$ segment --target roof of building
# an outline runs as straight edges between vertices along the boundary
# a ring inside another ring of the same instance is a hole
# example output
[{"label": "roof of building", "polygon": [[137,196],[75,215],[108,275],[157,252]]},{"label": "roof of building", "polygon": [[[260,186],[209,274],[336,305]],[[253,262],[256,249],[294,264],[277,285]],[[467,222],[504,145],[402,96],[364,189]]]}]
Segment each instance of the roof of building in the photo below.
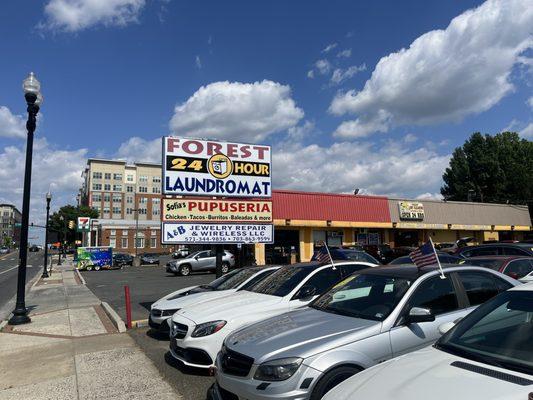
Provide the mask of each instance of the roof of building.
[{"label": "roof of building", "polygon": [[337,194],[280,190],[274,190],[272,194],[273,204],[273,213],[274,219],[281,219],[333,221],[350,221],[373,222],[390,222],[390,216],[387,198],[375,196],[360,196],[341,194]]},{"label": "roof of building", "polygon": [[391,222],[401,222],[399,214],[399,201],[405,201],[418,202],[423,204],[424,210],[424,216],[423,223],[428,224],[447,224],[470,225],[504,225],[529,226],[531,223],[528,207],[519,205],[466,202],[457,202],[430,200],[391,199],[388,200]]}]

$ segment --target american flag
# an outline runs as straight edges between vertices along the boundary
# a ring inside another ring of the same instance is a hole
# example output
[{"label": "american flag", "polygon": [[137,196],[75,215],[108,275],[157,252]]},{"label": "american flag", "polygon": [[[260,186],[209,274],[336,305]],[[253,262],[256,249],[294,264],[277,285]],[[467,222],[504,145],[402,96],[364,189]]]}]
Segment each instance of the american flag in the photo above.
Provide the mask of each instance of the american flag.
[{"label": "american flag", "polygon": [[332,263],[332,260],[330,255],[326,244],[324,244],[317,253],[316,256],[316,260],[324,264],[328,263]]},{"label": "american flag", "polygon": [[419,268],[426,266],[433,265],[440,265],[432,242],[430,238],[430,240],[409,254],[409,256],[415,265]]}]

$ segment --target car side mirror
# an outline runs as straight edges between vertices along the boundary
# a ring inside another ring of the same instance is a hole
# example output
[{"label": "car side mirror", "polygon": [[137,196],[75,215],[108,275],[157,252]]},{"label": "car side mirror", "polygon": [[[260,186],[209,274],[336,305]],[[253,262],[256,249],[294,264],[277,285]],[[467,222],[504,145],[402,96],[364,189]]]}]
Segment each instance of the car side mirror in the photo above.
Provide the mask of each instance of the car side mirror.
[{"label": "car side mirror", "polygon": [[296,298],[300,300],[308,300],[315,295],[316,291],[316,287],[309,285],[305,285],[300,288],[296,297]]},{"label": "car side mirror", "polygon": [[439,325],[438,330],[441,335],[444,335],[456,325],[456,324],[457,323],[449,321],[451,322],[442,323],[444,324]]},{"label": "car side mirror", "polygon": [[435,317],[431,310],[429,309],[418,307],[414,307],[410,309],[410,310],[407,316],[406,315],[406,320],[407,324],[429,322],[435,321]]},{"label": "car side mirror", "polygon": [[195,260],[198,260],[199,258],[198,254],[197,256],[194,257]]}]

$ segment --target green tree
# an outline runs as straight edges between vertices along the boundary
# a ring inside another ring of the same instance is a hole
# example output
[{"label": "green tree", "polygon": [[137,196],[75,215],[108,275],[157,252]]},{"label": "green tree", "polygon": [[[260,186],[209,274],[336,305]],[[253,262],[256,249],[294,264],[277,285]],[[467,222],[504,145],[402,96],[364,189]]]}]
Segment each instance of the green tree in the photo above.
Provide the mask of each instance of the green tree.
[{"label": "green tree", "polygon": [[466,201],[468,200],[498,203],[530,204],[530,210],[533,203],[533,142],[520,138],[516,132],[505,132],[494,135],[482,134],[478,132],[473,134],[462,146],[455,149],[451,158],[449,167],[445,171],[443,177],[444,185],[441,189],[441,193],[446,200]]},{"label": "green tree", "polygon": [[[86,206],[80,206],[80,207],[69,205],[65,205],[51,215],[49,224],[51,231],[59,232],[59,238],[60,240],[64,239],[66,233],[66,239],[68,243],[72,245],[76,239],[81,239],[81,233],[76,232],[77,226],[77,221],[78,217],[83,217],[98,218],[99,214],[97,210]],[[69,228],[69,221],[74,221],[74,229]],[[63,220],[60,218],[63,217]]]}]

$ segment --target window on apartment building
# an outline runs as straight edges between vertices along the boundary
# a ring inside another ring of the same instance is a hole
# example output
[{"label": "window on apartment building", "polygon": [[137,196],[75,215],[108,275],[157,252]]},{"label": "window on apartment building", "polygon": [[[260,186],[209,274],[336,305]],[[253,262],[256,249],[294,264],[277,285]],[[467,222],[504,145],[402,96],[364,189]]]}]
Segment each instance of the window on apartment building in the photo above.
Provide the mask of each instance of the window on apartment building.
[{"label": "window on apartment building", "polygon": [[148,192],[147,187],[139,186],[138,191],[141,193],[146,193]]},{"label": "window on apartment building", "polygon": [[104,207],[103,209],[103,213],[105,214],[109,214],[110,212],[110,208],[108,207]]},{"label": "window on apartment building", "polygon": [[137,237],[136,240],[136,248],[144,248],[144,237]]},{"label": "window on apartment building", "polygon": [[147,213],[147,209],[145,208],[139,208],[138,211],[140,215],[146,215]]},{"label": "window on apartment building", "polygon": [[111,195],[108,193],[104,193],[103,198],[104,198],[104,202],[110,202],[111,198]]},{"label": "window on apartment building", "polygon": [[104,190],[109,191],[111,190],[111,185],[109,184],[104,184]]},{"label": "window on apartment building", "polygon": [[154,204],[159,204],[160,202],[160,198],[153,198],[152,201],[153,204],[156,205]]},{"label": "window on apartment building", "polygon": [[122,174],[120,173],[114,173],[113,175],[113,179],[116,180],[122,180]]},{"label": "window on apartment building", "polygon": [[116,230],[110,230],[110,236],[115,236],[116,234]]},{"label": "window on apartment building", "polygon": [[100,172],[93,172],[93,179],[102,179],[102,173]]},{"label": "window on apartment building", "polygon": [[101,194],[99,194],[93,193],[91,197],[92,198],[92,202],[101,202],[102,198]]},{"label": "window on apartment building", "polygon": [[126,208],[126,213],[127,215],[131,215],[133,213],[133,209],[131,208]]},{"label": "window on apartment building", "polygon": [[101,208],[99,205],[93,205],[92,208],[99,212],[100,212]]},{"label": "window on apartment building", "polygon": [[133,182],[134,181],[133,176],[132,174],[127,174],[127,178],[125,179],[129,182]]},{"label": "window on apartment building", "polygon": [[141,175],[139,178],[139,182],[146,182],[148,181],[148,177],[146,176]]},{"label": "window on apartment building", "polygon": [[157,231],[155,230],[151,230],[151,236],[156,236],[157,235]]},{"label": "window on apartment building", "polygon": [[139,203],[142,204],[147,204],[148,200],[148,198],[146,197],[140,197],[139,199]]},{"label": "window on apartment building", "polygon": [[111,173],[105,173],[104,176],[105,179],[111,179]]},{"label": "window on apartment building", "polygon": [[109,246],[113,248],[117,247],[116,246],[116,238],[114,237],[110,237],[109,240]]},{"label": "window on apartment building", "polygon": [[113,202],[117,202],[118,203],[122,202],[122,195],[119,194],[115,194],[112,196]]},{"label": "window on apartment building", "polygon": [[127,196],[126,199],[126,203],[129,204],[133,204],[133,197],[131,196]]},{"label": "window on apartment building", "polygon": [[95,190],[102,190],[102,184],[99,184],[93,183],[92,187],[94,191]]},{"label": "window on apartment building", "polygon": [[134,187],[130,185],[127,185],[126,187],[126,191],[130,193],[133,193],[134,191]]},{"label": "window on apartment building", "polygon": [[152,237],[150,240],[151,248],[156,248],[157,246],[157,239]]},{"label": "window on apartment building", "polygon": [[161,193],[161,188],[159,187],[152,187],[152,193]]},{"label": "window on apartment building", "polygon": [[114,184],[113,187],[113,191],[122,191],[122,185],[118,184]]},{"label": "window on apartment building", "polygon": [[155,216],[160,214],[160,209],[157,207],[153,207],[152,210],[152,215],[154,215]]},{"label": "window on apartment building", "polygon": [[161,183],[161,177],[157,176],[155,176],[152,178],[152,182],[155,183]]},{"label": "window on apartment building", "polygon": [[112,210],[113,210],[113,214],[121,214],[121,207],[113,207]]},{"label": "window on apartment building", "polygon": [[128,246],[128,239],[123,237],[121,240],[121,247],[123,248],[127,248]]}]

